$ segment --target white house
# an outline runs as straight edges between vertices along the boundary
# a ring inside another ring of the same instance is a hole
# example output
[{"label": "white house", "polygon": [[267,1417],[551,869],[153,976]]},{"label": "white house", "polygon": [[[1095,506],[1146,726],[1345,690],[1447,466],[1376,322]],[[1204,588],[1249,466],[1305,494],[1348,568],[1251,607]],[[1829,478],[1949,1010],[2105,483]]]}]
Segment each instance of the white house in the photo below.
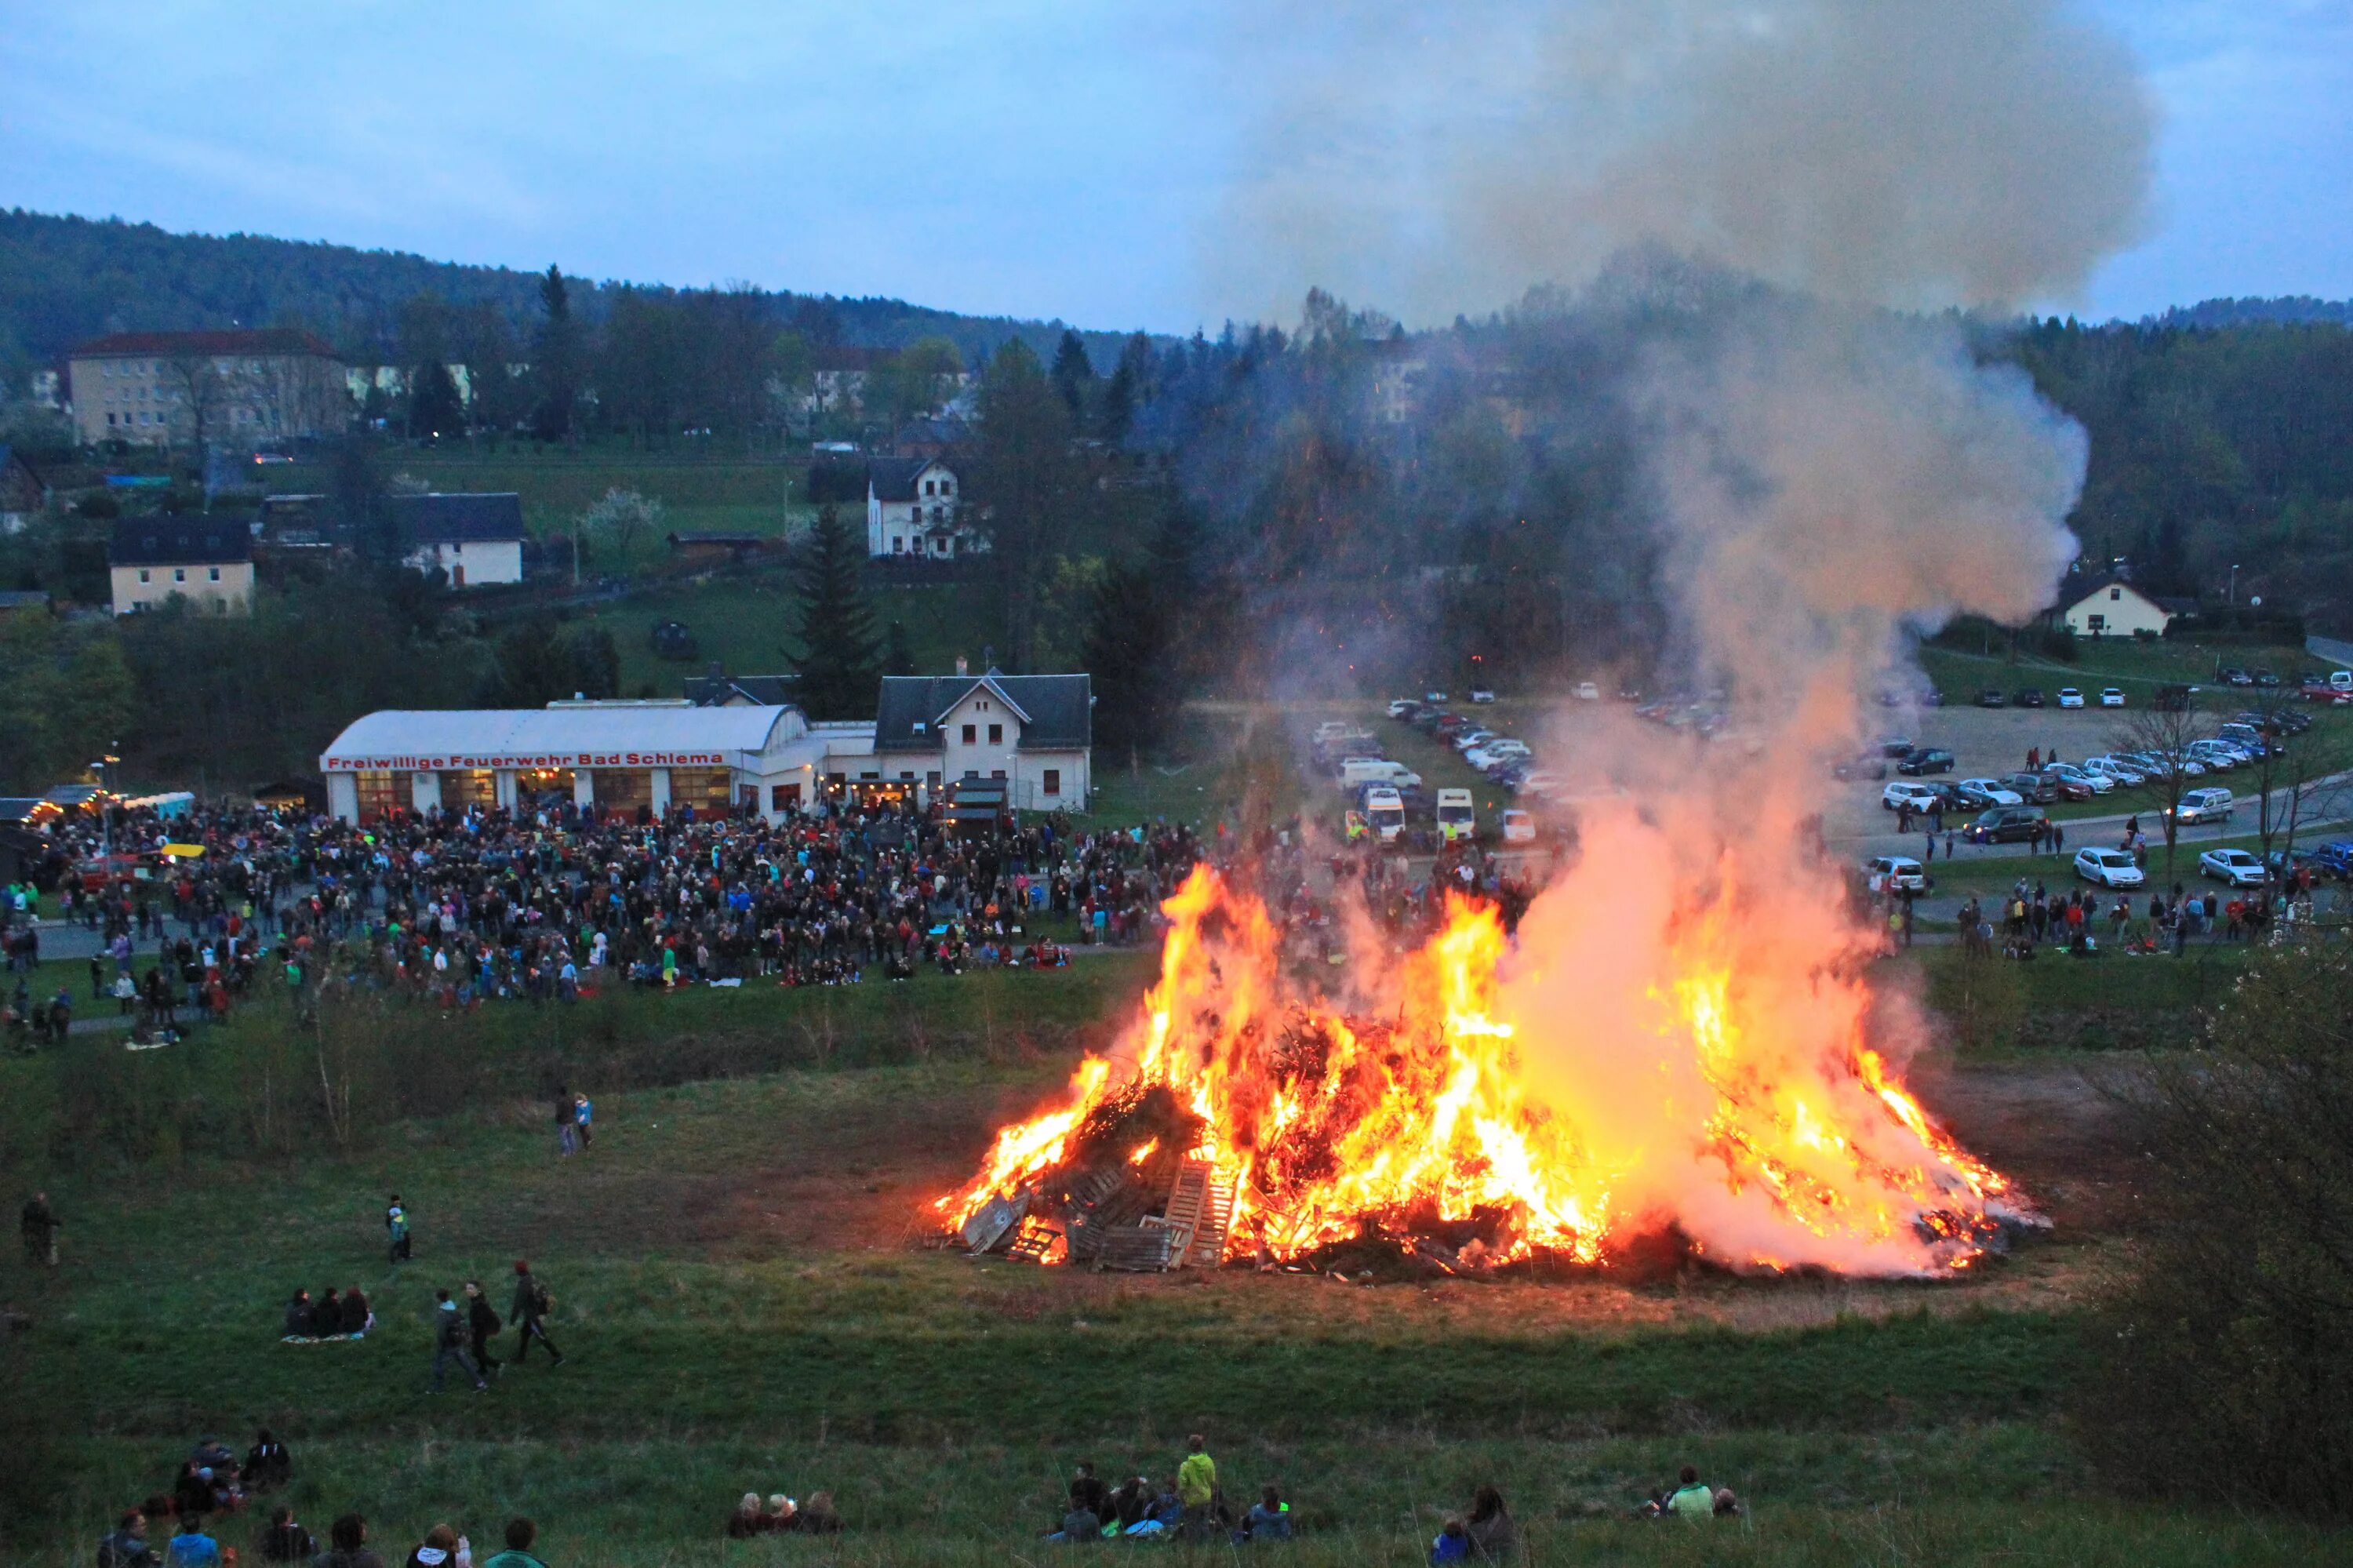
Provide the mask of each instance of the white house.
[{"label": "white house", "polygon": [[522,582],[524,531],[519,495],[514,493],[437,493],[392,497],[385,503],[406,549],[406,564],[420,571],[441,568],[452,588]]},{"label": "white house", "polygon": [[2078,588],[2062,614],[2064,625],[2077,637],[2128,637],[2141,634],[2162,635],[2171,620],[2192,608],[2179,600],[2158,600],[2121,579],[2104,578],[2085,588]]},{"label": "white house", "polygon": [[145,517],[120,520],[114,526],[109,550],[111,608],[117,616],[161,609],[174,598],[185,599],[205,614],[249,614],[255,584],[249,528],[244,524],[197,515],[185,517]]},{"label": "white house", "polygon": [[987,550],[987,542],[971,524],[970,514],[962,505],[958,475],[942,458],[877,458],[869,464],[868,540],[870,556],[945,558]]},{"label": "white house", "polygon": [[857,783],[851,772],[882,782],[921,783],[931,793],[965,777],[1002,779],[1008,785],[1011,805],[1019,810],[1087,810],[1091,787],[1092,686],[1086,674],[1006,676],[993,669],[982,676],[884,677],[873,736],[871,763],[841,769],[843,784]]}]

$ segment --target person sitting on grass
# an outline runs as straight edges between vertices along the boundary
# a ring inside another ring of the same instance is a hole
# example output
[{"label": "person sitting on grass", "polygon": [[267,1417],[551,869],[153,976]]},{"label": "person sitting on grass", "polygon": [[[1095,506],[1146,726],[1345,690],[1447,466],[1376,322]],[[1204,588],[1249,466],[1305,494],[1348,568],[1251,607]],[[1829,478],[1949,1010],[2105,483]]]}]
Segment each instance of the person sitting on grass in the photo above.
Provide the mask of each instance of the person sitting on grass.
[{"label": "person sitting on grass", "polygon": [[287,1305],[283,1318],[282,1335],[289,1340],[314,1338],[315,1327],[312,1303],[308,1290],[298,1288]]},{"label": "person sitting on grass", "polygon": [[800,1525],[796,1505],[790,1498],[781,1492],[769,1496],[767,1511],[761,1517],[765,1533],[784,1533],[798,1531]]},{"label": "person sitting on grass", "polygon": [[1516,1527],[1498,1489],[1493,1484],[1481,1486],[1475,1493],[1472,1510],[1466,1520],[1466,1530],[1471,1539],[1475,1561],[1499,1563],[1509,1559],[1516,1545]]},{"label": "person sitting on grass", "polygon": [[182,1518],[177,1533],[170,1542],[165,1553],[166,1568],[221,1568],[223,1558],[217,1541],[206,1532],[202,1514],[189,1514]]},{"label": "person sitting on grass", "polygon": [[183,1464],[174,1482],[174,1502],[175,1514],[183,1518],[200,1517],[213,1509],[215,1500],[209,1467],[200,1466],[193,1457]]},{"label": "person sitting on grass", "polygon": [[1717,1489],[1714,1495],[1714,1510],[1716,1518],[1736,1517],[1743,1513],[1744,1510],[1733,1490],[1729,1487]]},{"label": "person sitting on grass", "polygon": [[1088,1544],[1097,1542],[1101,1538],[1102,1521],[1099,1516],[1082,1503],[1073,1499],[1058,1530],[1045,1537],[1046,1542],[1063,1544]]},{"label": "person sitting on grass", "polygon": [[1433,1541],[1429,1555],[1429,1561],[1432,1565],[1470,1560],[1472,1549],[1465,1520],[1459,1515],[1449,1515],[1444,1520],[1440,1532]]},{"label": "person sitting on grass", "polygon": [[263,1428],[257,1432],[255,1444],[246,1457],[242,1469],[248,1485],[256,1489],[287,1483],[291,1478],[291,1455],[282,1443],[278,1442],[269,1429]]},{"label": "person sitting on grass", "polygon": [[316,1543],[310,1532],[295,1520],[291,1505],[280,1504],[273,1511],[271,1523],[263,1531],[257,1546],[258,1553],[264,1561],[280,1563],[307,1563],[316,1552]]},{"label": "person sitting on grass", "polygon": [[766,1532],[766,1521],[762,1510],[760,1495],[755,1492],[745,1492],[726,1521],[725,1533],[729,1539],[748,1539]]},{"label": "person sitting on grass", "polygon": [[1262,1489],[1261,1499],[1245,1515],[1241,1534],[1242,1540],[1252,1541],[1290,1540],[1293,1534],[1289,1505],[1282,1500],[1277,1488],[1268,1484]]},{"label": "person sitting on grass", "polygon": [[142,1509],[125,1511],[116,1530],[100,1538],[97,1553],[97,1568],[159,1568],[160,1561],[147,1541],[147,1517]]},{"label": "person sitting on grass", "polygon": [[365,1546],[366,1530],[364,1517],[355,1512],[338,1517],[331,1527],[331,1549],[313,1560],[312,1568],[384,1568],[380,1557]]},{"label": "person sitting on grass", "polygon": [[813,1494],[808,1502],[801,1507],[797,1514],[798,1529],[806,1533],[819,1534],[841,1533],[845,1527],[830,1490],[821,1490]]},{"label": "person sitting on grass", "polygon": [[1149,1481],[1141,1475],[1131,1478],[1112,1491],[1107,1501],[1111,1520],[1123,1533],[1146,1517],[1154,1497],[1154,1491]]},{"label": "person sitting on grass", "polygon": [[1715,1510],[1713,1490],[1700,1482],[1697,1467],[1686,1465],[1680,1470],[1680,1486],[1666,1499],[1663,1511],[1694,1520],[1713,1518]]},{"label": "person sitting on grass", "polygon": [[503,1531],[504,1550],[489,1559],[482,1568],[547,1568],[530,1550],[535,1542],[537,1529],[533,1520],[519,1516],[507,1521]]}]

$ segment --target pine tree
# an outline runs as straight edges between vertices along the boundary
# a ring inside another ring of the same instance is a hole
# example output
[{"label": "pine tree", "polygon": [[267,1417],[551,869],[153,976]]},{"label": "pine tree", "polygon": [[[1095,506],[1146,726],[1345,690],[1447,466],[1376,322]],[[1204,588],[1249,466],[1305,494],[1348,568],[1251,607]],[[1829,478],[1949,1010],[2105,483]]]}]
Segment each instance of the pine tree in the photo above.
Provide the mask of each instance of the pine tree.
[{"label": "pine tree", "polygon": [[578,330],[570,312],[567,282],[558,267],[552,264],[540,285],[544,317],[539,329],[534,367],[540,381],[540,402],[533,417],[533,432],[542,440],[563,440],[568,447],[575,441],[580,352]]},{"label": "pine tree", "polygon": [[873,619],[861,582],[866,552],[860,530],[834,507],[827,505],[806,548],[797,579],[800,652],[793,655],[804,712],[812,719],[855,718],[872,715],[878,692],[878,662]]},{"label": "pine tree", "polygon": [[465,424],[464,404],[448,364],[437,359],[426,362],[416,370],[409,400],[409,429],[412,437],[426,438],[461,433]]},{"label": "pine tree", "polygon": [[892,619],[887,629],[883,673],[892,676],[913,676],[917,672],[904,621]]},{"label": "pine tree", "polygon": [[1086,429],[1089,409],[1098,379],[1082,339],[1075,330],[1066,330],[1059,344],[1050,372],[1050,381],[1066,406],[1073,429]]}]

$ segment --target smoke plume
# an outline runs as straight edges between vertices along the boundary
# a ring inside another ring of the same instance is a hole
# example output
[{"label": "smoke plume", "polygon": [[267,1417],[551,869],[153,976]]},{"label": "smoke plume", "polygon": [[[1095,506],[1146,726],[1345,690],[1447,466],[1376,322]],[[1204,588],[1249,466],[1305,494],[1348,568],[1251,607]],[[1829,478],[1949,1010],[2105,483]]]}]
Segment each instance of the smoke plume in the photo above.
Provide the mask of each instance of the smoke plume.
[{"label": "smoke plume", "polygon": [[1490,310],[1535,283],[1582,284],[1625,249],[1651,244],[1835,300],[1909,308],[2007,306],[2070,295],[2094,262],[2137,237],[2145,217],[2154,113],[2129,51],[2062,0],[1493,0],[1440,8],[1390,0],[1279,0],[1241,12],[1235,51],[1260,105],[1242,139],[1241,168],[1205,250],[1218,297],[1263,310],[1292,301],[1308,281],[1425,323]]}]

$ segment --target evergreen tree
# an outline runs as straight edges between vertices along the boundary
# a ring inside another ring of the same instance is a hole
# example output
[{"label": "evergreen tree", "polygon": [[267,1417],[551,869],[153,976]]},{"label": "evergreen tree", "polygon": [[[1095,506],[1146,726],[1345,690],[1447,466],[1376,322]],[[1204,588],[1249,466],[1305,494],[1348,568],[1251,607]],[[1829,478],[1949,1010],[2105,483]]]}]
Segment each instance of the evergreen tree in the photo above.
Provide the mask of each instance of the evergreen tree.
[{"label": "evergreen tree", "polygon": [[1190,662],[1180,630],[1199,620],[1192,524],[1181,507],[1172,507],[1157,530],[1145,558],[1113,572],[1098,593],[1085,646],[1085,662],[1096,693],[1095,731],[1098,743],[1113,753],[1125,750],[1131,760],[1164,742],[1189,687]]},{"label": "evergreen tree", "polygon": [[1048,543],[1060,536],[1073,504],[1078,481],[1070,449],[1071,427],[1068,409],[1029,349],[1017,337],[1002,345],[991,360],[977,399],[982,441],[974,498],[986,507],[993,566],[999,578],[1007,638],[1006,664],[1012,673],[1029,672],[1034,664],[1037,588]]},{"label": "evergreen tree", "polygon": [[892,620],[887,628],[883,673],[892,676],[913,676],[917,673],[905,626],[902,620]]},{"label": "evergreen tree", "polygon": [[811,719],[856,718],[872,714],[877,695],[878,664],[873,618],[861,584],[866,553],[860,529],[832,506],[826,506],[804,553],[797,578],[799,652],[791,656],[800,678],[801,704]]},{"label": "evergreen tree", "polygon": [[1064,402],[1073,429],[1085,429],[1098,379],[1080,334],[1074,330],[1066,330],[1059,343],[1050,376],[1055,390]]},{"label": "evergreen tree", "polygon": [[459,434],[465,428],[464,404],[448,365],[437,359],[425,363],[414,371],[409,397],[408,425],[411,437],[423,438]]},{"label": "evergreen tree", "polygon": [[543,317],[538,332],[533,367],[539,378],[539,402],[533,417],[533,432],[541,440],[563,440],[568,447],[575,443],[581,352],[579,330],[571,313],[567,281],[557,265],[551,264],[539,287]]}]

